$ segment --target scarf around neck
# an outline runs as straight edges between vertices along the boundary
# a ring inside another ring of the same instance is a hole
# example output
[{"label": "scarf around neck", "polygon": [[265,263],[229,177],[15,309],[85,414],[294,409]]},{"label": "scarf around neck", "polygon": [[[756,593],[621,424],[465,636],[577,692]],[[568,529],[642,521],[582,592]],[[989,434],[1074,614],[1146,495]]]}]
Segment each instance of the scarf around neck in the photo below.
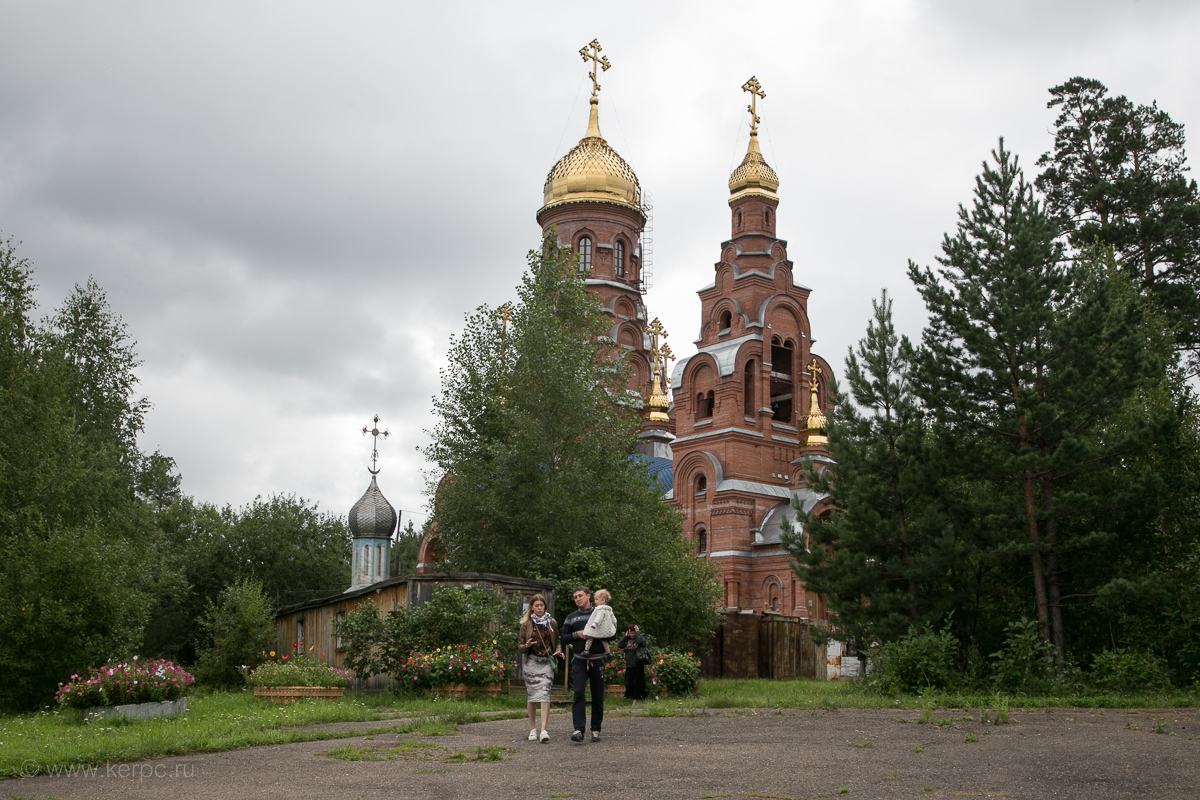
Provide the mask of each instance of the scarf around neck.
[{"label": "scarf around neck", "polygon": [[530,618],[536,625],[547,626],[552,618],[548,611],[544,615],[538,616],[531,613]]}]

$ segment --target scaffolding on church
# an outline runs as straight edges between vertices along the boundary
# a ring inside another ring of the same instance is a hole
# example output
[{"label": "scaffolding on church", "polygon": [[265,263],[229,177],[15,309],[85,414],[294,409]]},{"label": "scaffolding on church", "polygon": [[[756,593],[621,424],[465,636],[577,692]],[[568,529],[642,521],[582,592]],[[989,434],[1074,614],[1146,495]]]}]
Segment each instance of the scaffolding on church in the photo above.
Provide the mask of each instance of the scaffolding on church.
[{"label": "scaffolding on church", "polygon": [[643,188],[642,193],[643,202],[641,208],[646,217],[646,222],[640,237],[639,246],[641,265],[641,279],[639,287],[640,294],[645,295],[652,285],[653,273],[653,195],[647,190]]}]

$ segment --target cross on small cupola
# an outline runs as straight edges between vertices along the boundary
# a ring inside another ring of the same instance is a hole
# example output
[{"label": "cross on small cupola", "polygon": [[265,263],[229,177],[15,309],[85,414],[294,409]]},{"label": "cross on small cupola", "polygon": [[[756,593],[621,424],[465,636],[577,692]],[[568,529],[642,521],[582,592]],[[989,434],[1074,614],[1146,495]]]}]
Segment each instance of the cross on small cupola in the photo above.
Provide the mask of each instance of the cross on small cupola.
[{"label": "cross on small cupola", "polygon": [[757,133],[757,125],[761,121],[756,112],[756,100],[760,98],[765,98],[765,93],[757,80],[756,76],[752,76],[742,87],[743,91],[749,92],[751,96],[750,104],[746,107],[751,116],[751,134]]},{"label": "cross on small cupola", "polygon": [[370,428],[364,424],[362,431],[363,436],[370,434],[373,438],[371,457],[372,459],[372,466],[369,470],[370,474],[375,475],[379,474],[379,470],[377,464],[379,454],[377,447],[380,435],[385,439],[390,435],[390,431],[386,429],[380,431],[379,426],[381,419],[377,413],[372,419],[373,424]]}]

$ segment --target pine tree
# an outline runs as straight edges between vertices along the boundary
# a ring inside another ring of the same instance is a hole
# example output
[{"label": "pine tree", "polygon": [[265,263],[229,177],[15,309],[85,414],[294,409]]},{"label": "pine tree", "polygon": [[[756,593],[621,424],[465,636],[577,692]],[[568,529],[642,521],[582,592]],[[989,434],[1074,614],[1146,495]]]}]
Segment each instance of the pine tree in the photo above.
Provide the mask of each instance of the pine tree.
[{"label": "pine tree", "polygon": [[938,500],[941,481],[940,463],[927,441],[923,414],[911,384],[913,349],[907,337],[897,337],[892,320],[892,303],[885,289],[878,301],[873,301],[874,316],[856,350],[851,349],[845,361],[848,393],[836,393],[828,422],[829,449],[837,473],[810,473],[809,481],[817,490],[827,492],[835,513],[825,520],[810,516],[805,525],[811,540],[792,532],[784,537],[786,549],[798,562],[795,568],[808,587],[827,596],[842,628],[861,642],[891,641],[903,635],[910,626],[920,627],[940,620],[957,602],[949,579],[961,554]]},{"label": "pine tree", "polygon": [[1063,654],[1067,640],[1063,624],[1062,555],[1094,547],[1093,530],[1065,529],[1064,520],[1101,516],[1106,505],[1122,502],[1109,480],[1101,489],[1097,477],[1110,473],[1117,459],[1137,453],[1152,441],[1155,419],[1121,430],[1104,428],[1123,402],[1163,368],[1139,330],[1143,306],[1138,295],[1120,291],[1120,280],[1096,268],[1094,260],[1066,261],[1056,226],[1037,202],[1018,165],[1001,141],[977,181],[972,209],[960,207],[957,233],[944,239],[937,272],[909,264],[909,275],[925,301],[930,317],[918,358],[917,391],[936,424],[936,431],[952,456],[955,472],[975,484],[972,513],[982,529],[993,525],[1000,534],[1001,553],[1023,553],[1028,560],[1034,604],[1043,635]]},{"label": "pine tree", "polygon": [[1061,226],[1075,252],[1083,252],[1097,242],[1112,248],[1125,272],[1163,307],[1176,331],[1177,344],[1195,358],[1200,351],[1200,191],[1195,180],[1186,180],[1185,129],[1156,105],[1136,105],[1124,96],[1112,97],[1100,81],[1076,77],[1050,90],[1049,108],[1057,108],[1054,149],[1042,155],[1037,164],[1044,168],[1036,183],[1046,195],[1047,210]]}]

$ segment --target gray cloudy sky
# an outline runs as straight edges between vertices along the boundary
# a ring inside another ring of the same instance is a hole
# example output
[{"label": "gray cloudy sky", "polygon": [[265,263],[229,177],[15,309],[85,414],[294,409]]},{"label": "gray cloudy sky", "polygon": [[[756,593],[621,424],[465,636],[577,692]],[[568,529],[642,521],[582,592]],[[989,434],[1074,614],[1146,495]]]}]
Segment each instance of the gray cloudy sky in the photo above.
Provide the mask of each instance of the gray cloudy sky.
[{"label": "gray cloudy sky", "polygon": [[23,241],[20,252],[34,262],[43,312],[55,307],[75,283],[94,275],[140,345],[142,389],[154,402],[143,443],[177,458],[187,492],[205,501],[241,504],[260,494],[293,490],[340,514],[365,490],[369,447],[357,430],[376,412],[395,435],[382,447],[381,487],[397,507],[423,513],[422,445],[448,340],[470,308],[510,300],[538,231],[535,219],[546,171],[586,130],[586,68],[576,51],[597,36],[614,66],[603,77],[601,124],[606,138],[632,165],[654,201],[654,281],[646,302],[671,332],[674,352],[686,356],[699,328],[697,289],[708,282],[728,229],[727,176],[746,149],[745,79],[756,74],[768,94],[760,106],[764,154],[781,176],[779,226],[801,281],[813,288],[810,309],[818,350],[837,366],[865,328],[871,301],[885,285],[896,297],[898,325],[915,336],[923,323],[923,308],[904,275],[907,258],[929,264],[988,152],[1002,134],[1029,170],[1051,143],[1047,89],[1075,75],[1093,77],[1138,103],[1154,101],[1200,137],[1200,4],[1181,2],[1010,2],[362,3],[60,3],[7,1],[0,4],[0,233]]}]

